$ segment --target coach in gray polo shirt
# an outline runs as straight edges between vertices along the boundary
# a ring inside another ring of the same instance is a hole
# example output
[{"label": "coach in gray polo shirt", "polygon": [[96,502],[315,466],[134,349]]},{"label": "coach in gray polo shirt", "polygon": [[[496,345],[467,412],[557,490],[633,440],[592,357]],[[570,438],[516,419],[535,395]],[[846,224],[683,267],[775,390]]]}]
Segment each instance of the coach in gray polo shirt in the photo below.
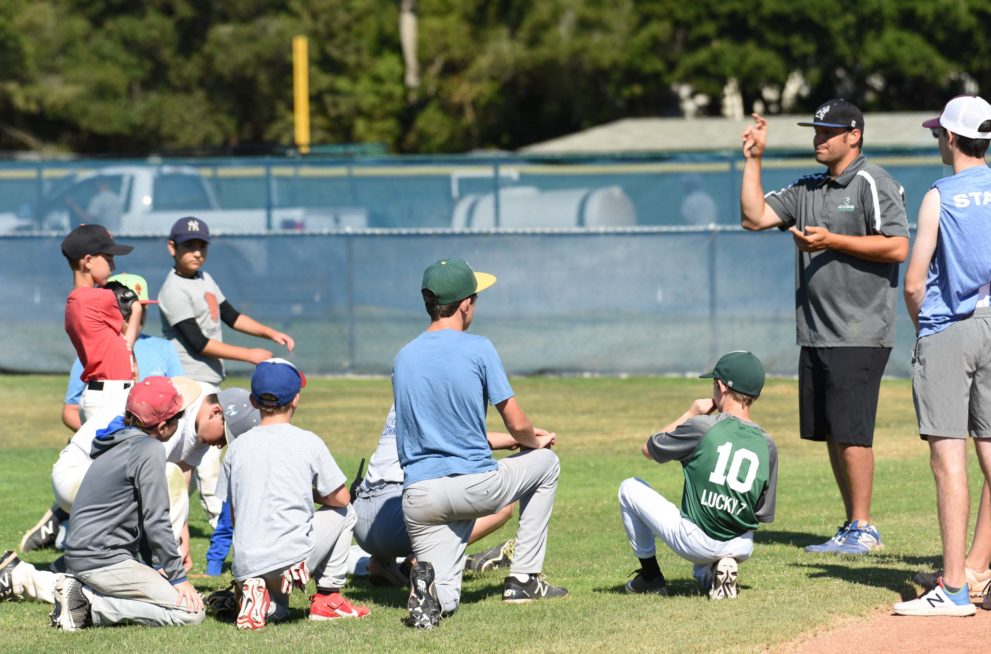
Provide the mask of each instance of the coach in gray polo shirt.
[{"label": "coach in gray polo shirt", "polygon": [[761,178],[761,161],[766,145],[767,121],[756,113],[742,137],[745,161],[741,189],[741,224],[747,230],[787,229],[793,236],[797,251],[796,300],[797,340],[801,348],[799,368],[800,433],[803,440],[826,441],[832,469],[844,503],[845,521],[834,537],[824,543],[807,547],[806,551],[863,554],[883,546],[870,512],[874,465],[872,443],[880,381],[893,344],[898,266],[907,256],[909,244],[903,190],[883,168],[867,162],[862,153],[864,122],[860,109],[843,99],[833,99],[818,108],[812,121],[798,124],[814,128],[815,159],[827,170],[803,177],[784,189],[764,194]]}]

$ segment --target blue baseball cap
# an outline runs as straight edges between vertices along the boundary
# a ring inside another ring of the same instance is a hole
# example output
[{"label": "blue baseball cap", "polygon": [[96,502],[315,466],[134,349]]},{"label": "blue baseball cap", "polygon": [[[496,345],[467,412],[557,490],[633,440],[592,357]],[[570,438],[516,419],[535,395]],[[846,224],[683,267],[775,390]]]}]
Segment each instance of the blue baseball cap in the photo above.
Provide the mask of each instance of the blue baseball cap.
[{"label": "blue baseball cap", "polygon": [[208,243],[210,241],[210,237],[208,225],[200,219],[192,216],[186,216],[176,221],[171,228],[169,239],[175,243],[178,244],[194,239],[198,239]]},{"label": "blue baseball cap", "polygon": [[251,378],[251,397],[257,405],[269,408],[276,408],[288,405],[306,384],[306,378],[294,365],[285,359],[277,358],[272,358],[258,364]]}]

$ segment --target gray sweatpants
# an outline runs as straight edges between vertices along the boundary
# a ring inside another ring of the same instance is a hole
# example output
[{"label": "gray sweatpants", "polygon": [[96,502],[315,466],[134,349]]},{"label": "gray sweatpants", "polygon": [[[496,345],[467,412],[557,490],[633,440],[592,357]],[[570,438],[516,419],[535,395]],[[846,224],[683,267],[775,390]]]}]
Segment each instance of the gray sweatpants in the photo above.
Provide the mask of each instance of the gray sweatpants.
[{"label": "gray sweatpants", "polygon": [[[319,587],[342,588],[346,581],[348,558],[356,516],[353,509],[350,505],[344,508],[323,507],[314,513],[313,524],[314,549],[307,561],[307,566],[313,579]],[[284,610],[288,610],[289,595],[282,592],[281,588],[282,574],[289,566],[271,570],[261,575],[269,591],[271,600]]]},{"label": "gray sweatpants", "polygon": [[458,608],[466,547],[476,518],[491,514],[515,501],[520,501],[519,525],[511,573],[534,574],[541,572],[546,549],[548,523],[553,509],[560,468],[557,456],[549,448],[523,452],[499,461],[497,470],[476,474],[445,477],[416,482],[405,488],[403,495],[403,514],[417,560],[431,563],[434,569],[437,594],[444,612],[449,613]]},{"label": "gray sweatpants", "polygon": [[205,618],[204,611],[190,612],[176,605],[178,594],[172,585],[154,569],[135,560],[128,560],[116,564],[93,570],[75,573],[75,577],[83,584],[83,592],[91,604],[91,612],[94,626],[107,626],[123,624],[139,624],[151,626],[190,625],[201,623]]}]

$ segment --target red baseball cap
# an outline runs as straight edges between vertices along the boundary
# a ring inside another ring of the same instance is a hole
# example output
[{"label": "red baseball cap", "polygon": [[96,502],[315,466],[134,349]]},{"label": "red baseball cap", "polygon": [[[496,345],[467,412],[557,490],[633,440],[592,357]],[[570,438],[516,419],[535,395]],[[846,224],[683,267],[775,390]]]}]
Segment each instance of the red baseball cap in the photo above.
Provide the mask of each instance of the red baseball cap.
[{"label": "red baseball cap", "polygon": [[168,420],[185,409],[196,400],[200,393],[198,385],[190,379],[182,377],[169,378],[161,376],[149,376],[130,389],[126,404],[126,411],[138,419],[144,427],[153,427]]}]

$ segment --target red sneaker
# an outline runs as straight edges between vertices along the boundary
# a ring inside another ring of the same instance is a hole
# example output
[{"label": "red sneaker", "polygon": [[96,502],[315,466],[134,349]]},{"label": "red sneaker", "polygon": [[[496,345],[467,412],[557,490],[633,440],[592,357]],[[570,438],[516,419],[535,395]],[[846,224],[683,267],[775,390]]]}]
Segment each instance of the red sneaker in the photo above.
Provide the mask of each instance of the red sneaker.
[{"label": "red sneaker", "polygon": [[237,629],[252,630],[265,628],[270,606],[270,596],[263,578],[247,578],[242,585],[242,594],[236,623]]},{"label": "red sneaker", "polygon": [[344,618],[361,618],[369,615],[370,609],[366,606],[352,604],[339,592],[328,594],[316,594],[310,597],[310,608],[309,619],[317,621],[322,620],[330,620]]}]

